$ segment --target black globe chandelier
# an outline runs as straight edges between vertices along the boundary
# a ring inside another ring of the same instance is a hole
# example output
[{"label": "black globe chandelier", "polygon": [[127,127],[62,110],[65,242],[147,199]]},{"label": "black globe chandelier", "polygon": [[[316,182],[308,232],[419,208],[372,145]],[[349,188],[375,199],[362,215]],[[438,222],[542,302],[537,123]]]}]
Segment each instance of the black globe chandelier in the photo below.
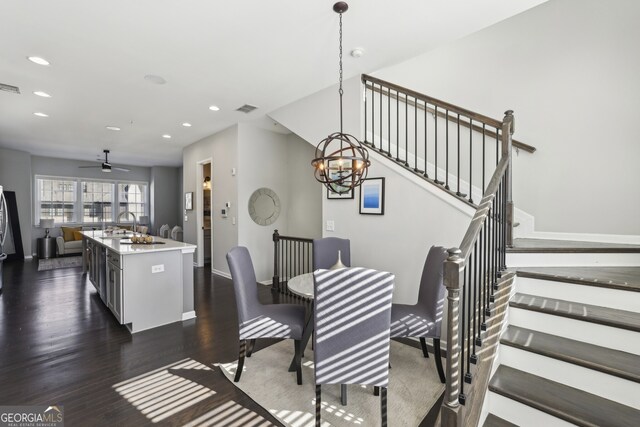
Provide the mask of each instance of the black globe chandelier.
[{"label": "black globe chandelier", "polygon": [[333,133],[319,143],[316,148],[315,157],[311,163],[315,170],[315,179],[327,187],[329,191],[339,194],[348,193],[361,184],[367,175],[368,168],[371,164],[368,152],[359,140],[354,136],[343,132],[343,89],[342,84],[343,78],[342,55],[342,14],[348,10],[348,4],[344,2],[336,2],[332,9],[339,14],[339,87],[340,111],[340,131]]}]

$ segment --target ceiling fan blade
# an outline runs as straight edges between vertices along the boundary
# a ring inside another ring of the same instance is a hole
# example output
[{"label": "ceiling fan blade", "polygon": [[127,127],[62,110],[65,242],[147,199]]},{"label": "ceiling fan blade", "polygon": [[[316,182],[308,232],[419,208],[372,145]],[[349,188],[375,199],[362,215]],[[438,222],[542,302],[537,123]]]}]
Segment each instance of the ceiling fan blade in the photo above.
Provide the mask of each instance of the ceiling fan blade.
[{"label": "ceiling fan blade", "polygon": [[101,168],[101,166],[100,165],[97,165],[93,166],[78,166],[78,168]]},{"label": "ceiling fan blade", "polygon": [[119,167],[112,167],[113,170],[116,170],[124,172],[130,172],[130,169],[123,168]]}]

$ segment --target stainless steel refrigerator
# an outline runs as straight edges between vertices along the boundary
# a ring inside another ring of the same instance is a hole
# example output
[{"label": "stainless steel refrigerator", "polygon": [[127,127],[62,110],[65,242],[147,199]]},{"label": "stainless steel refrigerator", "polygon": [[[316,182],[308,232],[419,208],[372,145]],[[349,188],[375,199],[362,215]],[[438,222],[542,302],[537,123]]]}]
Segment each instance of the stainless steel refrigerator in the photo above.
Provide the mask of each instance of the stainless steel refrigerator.
[{"label": "stainless steel refrigerator", "polygon": [[4,252],[4,245],[5,241],[8,231],[8,216],[6,200],[3,192],[3,188],[0,184],[0,293],[2,292],[3,284],[3,261],[8,257]]}]

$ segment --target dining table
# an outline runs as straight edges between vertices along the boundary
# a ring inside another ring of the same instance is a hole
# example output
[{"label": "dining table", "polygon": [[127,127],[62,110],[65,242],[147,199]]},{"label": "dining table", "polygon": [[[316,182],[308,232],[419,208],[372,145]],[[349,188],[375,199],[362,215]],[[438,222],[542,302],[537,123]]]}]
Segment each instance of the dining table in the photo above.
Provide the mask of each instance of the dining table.
[{"label": "dining table", "polygon": [[[287,286],[290,292],[310,302],[310,306],[311,308],[309,317],[305,325],[301,342],[301,346],[304,356],[304,350],[307,346],[314,329],[314,306],[313,302],[314,298],[314,275],[312,271],[311,273],[306,273],[290,278],[287,282]],[[345,384],[341,384],[341,405],[347,405],[347,389]],[[296,370],[295,355],[289,367],[289,372],[293,372]]]}]

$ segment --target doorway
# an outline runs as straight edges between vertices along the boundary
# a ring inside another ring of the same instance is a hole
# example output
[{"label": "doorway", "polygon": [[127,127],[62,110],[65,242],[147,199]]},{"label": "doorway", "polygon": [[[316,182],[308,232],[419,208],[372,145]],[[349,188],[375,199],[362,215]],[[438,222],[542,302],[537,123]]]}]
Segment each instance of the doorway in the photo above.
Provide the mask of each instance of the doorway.
[{"label": "doorway", "polygon": [[202,267],[206,264],[211,263],[213,254],[212,215],[213,184],[212,181],[212,162],[210,158],[197,162],[196,172],[196,192],[197,228],[198,232],[197,237],[197,266]]}]

